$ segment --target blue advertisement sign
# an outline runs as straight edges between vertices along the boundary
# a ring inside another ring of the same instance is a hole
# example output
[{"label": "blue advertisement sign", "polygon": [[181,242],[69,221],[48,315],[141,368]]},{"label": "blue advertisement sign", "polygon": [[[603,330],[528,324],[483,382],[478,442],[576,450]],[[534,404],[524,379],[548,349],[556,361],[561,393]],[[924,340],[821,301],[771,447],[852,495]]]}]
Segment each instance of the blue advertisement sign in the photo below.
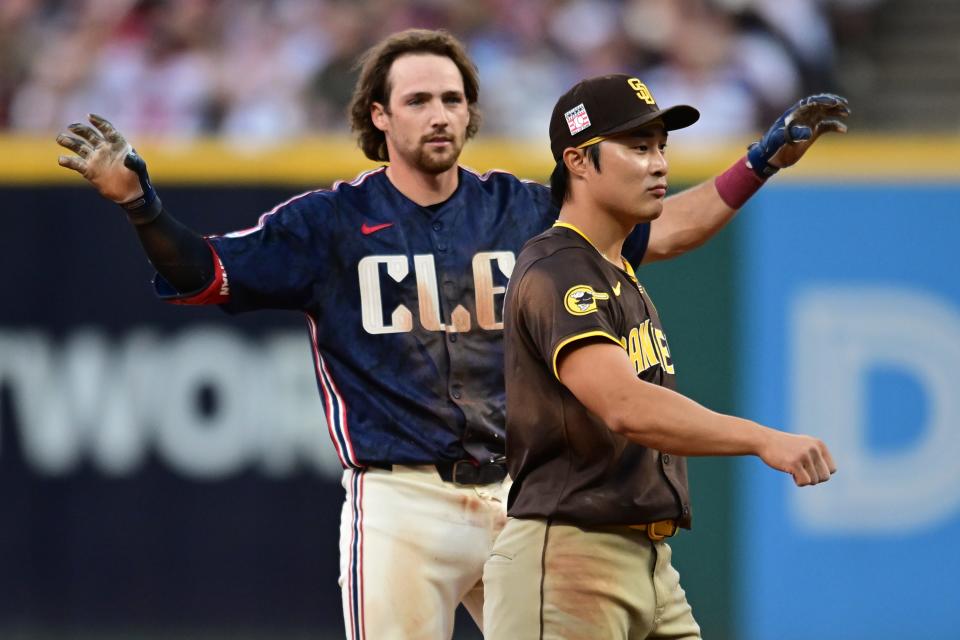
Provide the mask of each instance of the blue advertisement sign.
[{"label": "blue advertisement sign", "polygon": [[841,638],[846,640],[896,638],[937,639],[960,638],[960,388],[960,185],[793,185],[766,187],[744,215],[745,245],[741,274],[743,415],[773,427],[819,437],[828,445],[839,469],[828,483],[798,489],[789,477],[752,458],[742,463],[739,495],[741,534],[737,534],[740,575],[737,637],[753,639]]}]

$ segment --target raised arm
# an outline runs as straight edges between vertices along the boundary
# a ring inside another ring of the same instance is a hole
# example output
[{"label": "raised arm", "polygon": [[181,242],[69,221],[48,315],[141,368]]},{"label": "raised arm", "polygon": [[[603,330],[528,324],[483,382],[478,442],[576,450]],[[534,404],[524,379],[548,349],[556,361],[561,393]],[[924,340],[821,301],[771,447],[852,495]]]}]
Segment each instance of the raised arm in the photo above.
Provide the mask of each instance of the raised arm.
[{"label": "raised arm", "polygon": [[608,341],[583,342],[569,345],[559,358],[558,373],[561,381],[585,407],[602,420],[608,428],[639,444],[667,453],[689,456],[717,456],[756,455],[772,468],[791,474],[798,487],[827,481],[837,469],[825,444],[812,437],[781,432],[745,419],[714,412],[671,390],[639,379],[623,348]]},{"label": "raised arm", "polygon": [[831,94],[818,94],[802,99],[785,111],[773,124],[759,141],[750,146],[747,154],[721,175],[666,199],[662,215],[651,224],[649,244],[643,259],[644,263],[675,257],[705,243],[733,218],[739,208],[778,170],[795,164],[820,135],[827,132],[846,133],[845,119],[849,114],[847,99]]},{"label": "raised arm", "polygon": [[202,289],[212,281],[214,271],[213,254],[202,236],[179,222],[165,210],[150,181],[144,161],[118,131],[104,118],[90,113],[89,120],[93,127],[80,123],[72,124],[56,138],[59,144],[77,155],[61,155],[58,161],[61,166],[74,170],[94,186],[103,197],[120,205],[126,212],[150,261],[159,274],[182,294]]}]

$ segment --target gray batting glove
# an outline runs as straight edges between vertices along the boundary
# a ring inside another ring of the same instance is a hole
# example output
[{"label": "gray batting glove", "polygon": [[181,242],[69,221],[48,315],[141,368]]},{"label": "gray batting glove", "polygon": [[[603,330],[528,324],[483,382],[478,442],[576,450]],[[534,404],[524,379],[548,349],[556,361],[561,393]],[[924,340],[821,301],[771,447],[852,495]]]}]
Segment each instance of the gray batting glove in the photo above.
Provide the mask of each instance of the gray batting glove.
[{"label": "gray batting glove", "polygon": [[80,123],[73,123],[67,127],[68,131],[57,135],[57,143],[74,152],[74,156],[60,155],[57,162],[62,166],[76,171],[95,187],[102,196],[122,206],[135,224],[144,224],[155,219],[161,210],[161,204],[147,174],[145,163],[120,133],[105,119],[95,114],[89,114],[88,118],[93,127]]}]

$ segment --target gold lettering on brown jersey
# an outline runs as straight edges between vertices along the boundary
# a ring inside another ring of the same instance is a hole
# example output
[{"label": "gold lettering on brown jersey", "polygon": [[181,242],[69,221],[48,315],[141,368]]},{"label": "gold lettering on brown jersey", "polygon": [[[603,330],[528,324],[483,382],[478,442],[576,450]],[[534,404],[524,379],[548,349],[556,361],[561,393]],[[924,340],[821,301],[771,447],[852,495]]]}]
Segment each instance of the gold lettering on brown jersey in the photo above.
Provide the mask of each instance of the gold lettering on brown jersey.
[{"label": "gold lettering on brown jersey", "polygon": [[674,370],[666,337],[663,331],[653,326],[651,320],[647,319],[641,325],[630,330],[627,337],[620,337],[620,344],[627,352],[637,374],[642,373],[650,368],[659,364],[666,373],[673,374]]},{"label": "gold lettering on brown jersey", "polygon": [[656,327],[655,331],[656,339],[655,343],[659,351],[661,364],[665,372],[670,374],[674,374],[674,368],[666,336],[662,330]]},{"label": "gold lettering on brown jersey", "polygon": [[652,326],[649,318],[640,326],[640,337],[641,343],[644,353],[644,359],[652,366],[660,362],[657,352],[654,346],[654,337],[652,331]]},{"label": "gold lettering on brown jersey", "polygon": [[640,344],[639,333],[636,327],[629,332],[628,343],[628,354],[636,372],[639,373],[645,370],[649,365],[643,362],[643,353]]}]

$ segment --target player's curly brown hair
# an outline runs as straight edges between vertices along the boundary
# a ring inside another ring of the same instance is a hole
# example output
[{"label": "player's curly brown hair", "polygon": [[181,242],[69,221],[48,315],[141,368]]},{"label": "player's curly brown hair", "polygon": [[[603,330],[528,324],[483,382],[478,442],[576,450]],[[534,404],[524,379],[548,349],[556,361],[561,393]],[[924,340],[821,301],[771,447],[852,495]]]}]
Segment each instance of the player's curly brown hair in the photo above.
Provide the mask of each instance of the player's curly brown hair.
[{"label": "player's curly brown hair", "polygon": [[358,144],[367,158],[377,161],[389,161],[384,133],[374,126],[370,113],[373,102],[388,105],[390,96],[389,71],[395,59],[406,54],[428,53],[448,57],[456,64],[463,78],[465,96],[468,104],[469,118],[466,134],[467,140],[475,135],[480,125],[480,114],[478,105],[479,81],[477,68],[467,54],[463,45],[451,34],[443,30],[410,29],[392,35],[366,51],[357,63],[360,73],[349,107],[351,129],[357,133]]}]

